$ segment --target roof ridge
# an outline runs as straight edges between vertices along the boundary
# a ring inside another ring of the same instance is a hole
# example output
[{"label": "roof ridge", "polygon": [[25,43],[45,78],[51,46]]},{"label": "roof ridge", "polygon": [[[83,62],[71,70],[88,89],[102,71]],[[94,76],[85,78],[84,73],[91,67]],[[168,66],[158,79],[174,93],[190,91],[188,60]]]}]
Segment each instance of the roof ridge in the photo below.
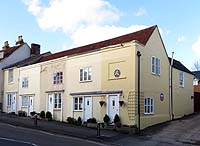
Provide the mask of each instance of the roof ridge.
[{"label": "roof ridge", "polygon": [[53,54],[43,58],[41,61],[42,62],[50,60],[55,59],[66,56],[83,53],[90,51],[94,51],[101,48],[105,47],[122,43],[131,42],[129,41],[135,40],[139,41],[142,44],[146,45],[146,44],[153,32],[157,26],[158,25],[153,25],[153,26],[140,30],[130,33],[116,37],[109,39],[101,41],[86,45],[81,46],[58,52],[57,52]]}]

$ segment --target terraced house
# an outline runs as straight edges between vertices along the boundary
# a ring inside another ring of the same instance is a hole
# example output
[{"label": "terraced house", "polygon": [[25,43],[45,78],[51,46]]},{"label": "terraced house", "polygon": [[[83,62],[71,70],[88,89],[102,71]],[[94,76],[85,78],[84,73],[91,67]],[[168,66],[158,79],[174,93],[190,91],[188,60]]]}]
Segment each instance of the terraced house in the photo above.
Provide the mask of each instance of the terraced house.
[{"label": "terraced house", "polygon": [[[95,117],[98,121],[102,121],[106,113],[110,118],[110,123],[112,123],[115,115],[118,114],[123,125],[138,125],[138,58],[137,54],[139,51],[141,55],[140,60],[140,109],[141,129],[151,125],[170,120],[170,117],[176,118],[193,112],[193,84],[192,86],[193,76],[189,70],[182,64],[175,60],[169,60],[165,47],[162,40],[157,26],[153,26],[148,28],[132,33],[111,39],[64,51],[42,57],[39,62],[34,65],[38,67],[37,78],[39,87],[37,93],[41,95],[36,98],[38,107],[33,108],[34,111],[39,112],[42,110],[49,111],[52,113],[54,119],[64,121],[69,117],[79,118],[80,117],[85,121],[90,118]],[[170,72],[174,76],[170,81]],[[19,74],[21,80],[23,75]],[[170,70],[170,63],[172,63],[171,70]],[[172,81],[173,86],[169,86]],[[174,93],[172,95],[170,91]],[[23,96],[23,94],[18,96]]]}]

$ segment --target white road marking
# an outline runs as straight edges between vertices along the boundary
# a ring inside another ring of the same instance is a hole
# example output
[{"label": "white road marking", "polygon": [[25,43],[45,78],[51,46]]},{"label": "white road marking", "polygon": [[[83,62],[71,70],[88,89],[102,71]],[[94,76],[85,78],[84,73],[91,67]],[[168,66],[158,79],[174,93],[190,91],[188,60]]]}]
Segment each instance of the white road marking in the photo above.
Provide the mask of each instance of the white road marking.
[{"label": "white road marking", "polygon": [[34,146],[39,146],[33,143],[19,140],[13,139],[8,138],[0,137],[0,140],[3,140],[15,142],[26,144]]}]

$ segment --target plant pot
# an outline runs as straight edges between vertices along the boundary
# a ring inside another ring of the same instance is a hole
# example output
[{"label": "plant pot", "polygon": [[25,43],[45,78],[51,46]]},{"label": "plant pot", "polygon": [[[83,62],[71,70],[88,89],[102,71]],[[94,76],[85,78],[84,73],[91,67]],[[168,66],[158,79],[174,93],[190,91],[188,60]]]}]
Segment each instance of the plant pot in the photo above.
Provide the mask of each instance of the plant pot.
[{"label": "plant pot", "polygon": [[121,105],[121,108],[124,103],[124,101],[119,101],[120,107]]},{"label": "plant pot", "polygon": [[101,106],[102,108],[103,104],[105,104],[105,101],[99,101],[100,106]]}]

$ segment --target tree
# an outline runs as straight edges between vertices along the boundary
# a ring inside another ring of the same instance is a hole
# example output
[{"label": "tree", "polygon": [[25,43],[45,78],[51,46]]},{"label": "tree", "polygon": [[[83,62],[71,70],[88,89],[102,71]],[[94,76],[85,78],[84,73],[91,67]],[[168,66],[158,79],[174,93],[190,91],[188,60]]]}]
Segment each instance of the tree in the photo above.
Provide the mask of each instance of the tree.
[{"label": "tree", "polygon": [[196,60],[193,65],[192,70],[195,71],[200,71],[200,60]]}]

